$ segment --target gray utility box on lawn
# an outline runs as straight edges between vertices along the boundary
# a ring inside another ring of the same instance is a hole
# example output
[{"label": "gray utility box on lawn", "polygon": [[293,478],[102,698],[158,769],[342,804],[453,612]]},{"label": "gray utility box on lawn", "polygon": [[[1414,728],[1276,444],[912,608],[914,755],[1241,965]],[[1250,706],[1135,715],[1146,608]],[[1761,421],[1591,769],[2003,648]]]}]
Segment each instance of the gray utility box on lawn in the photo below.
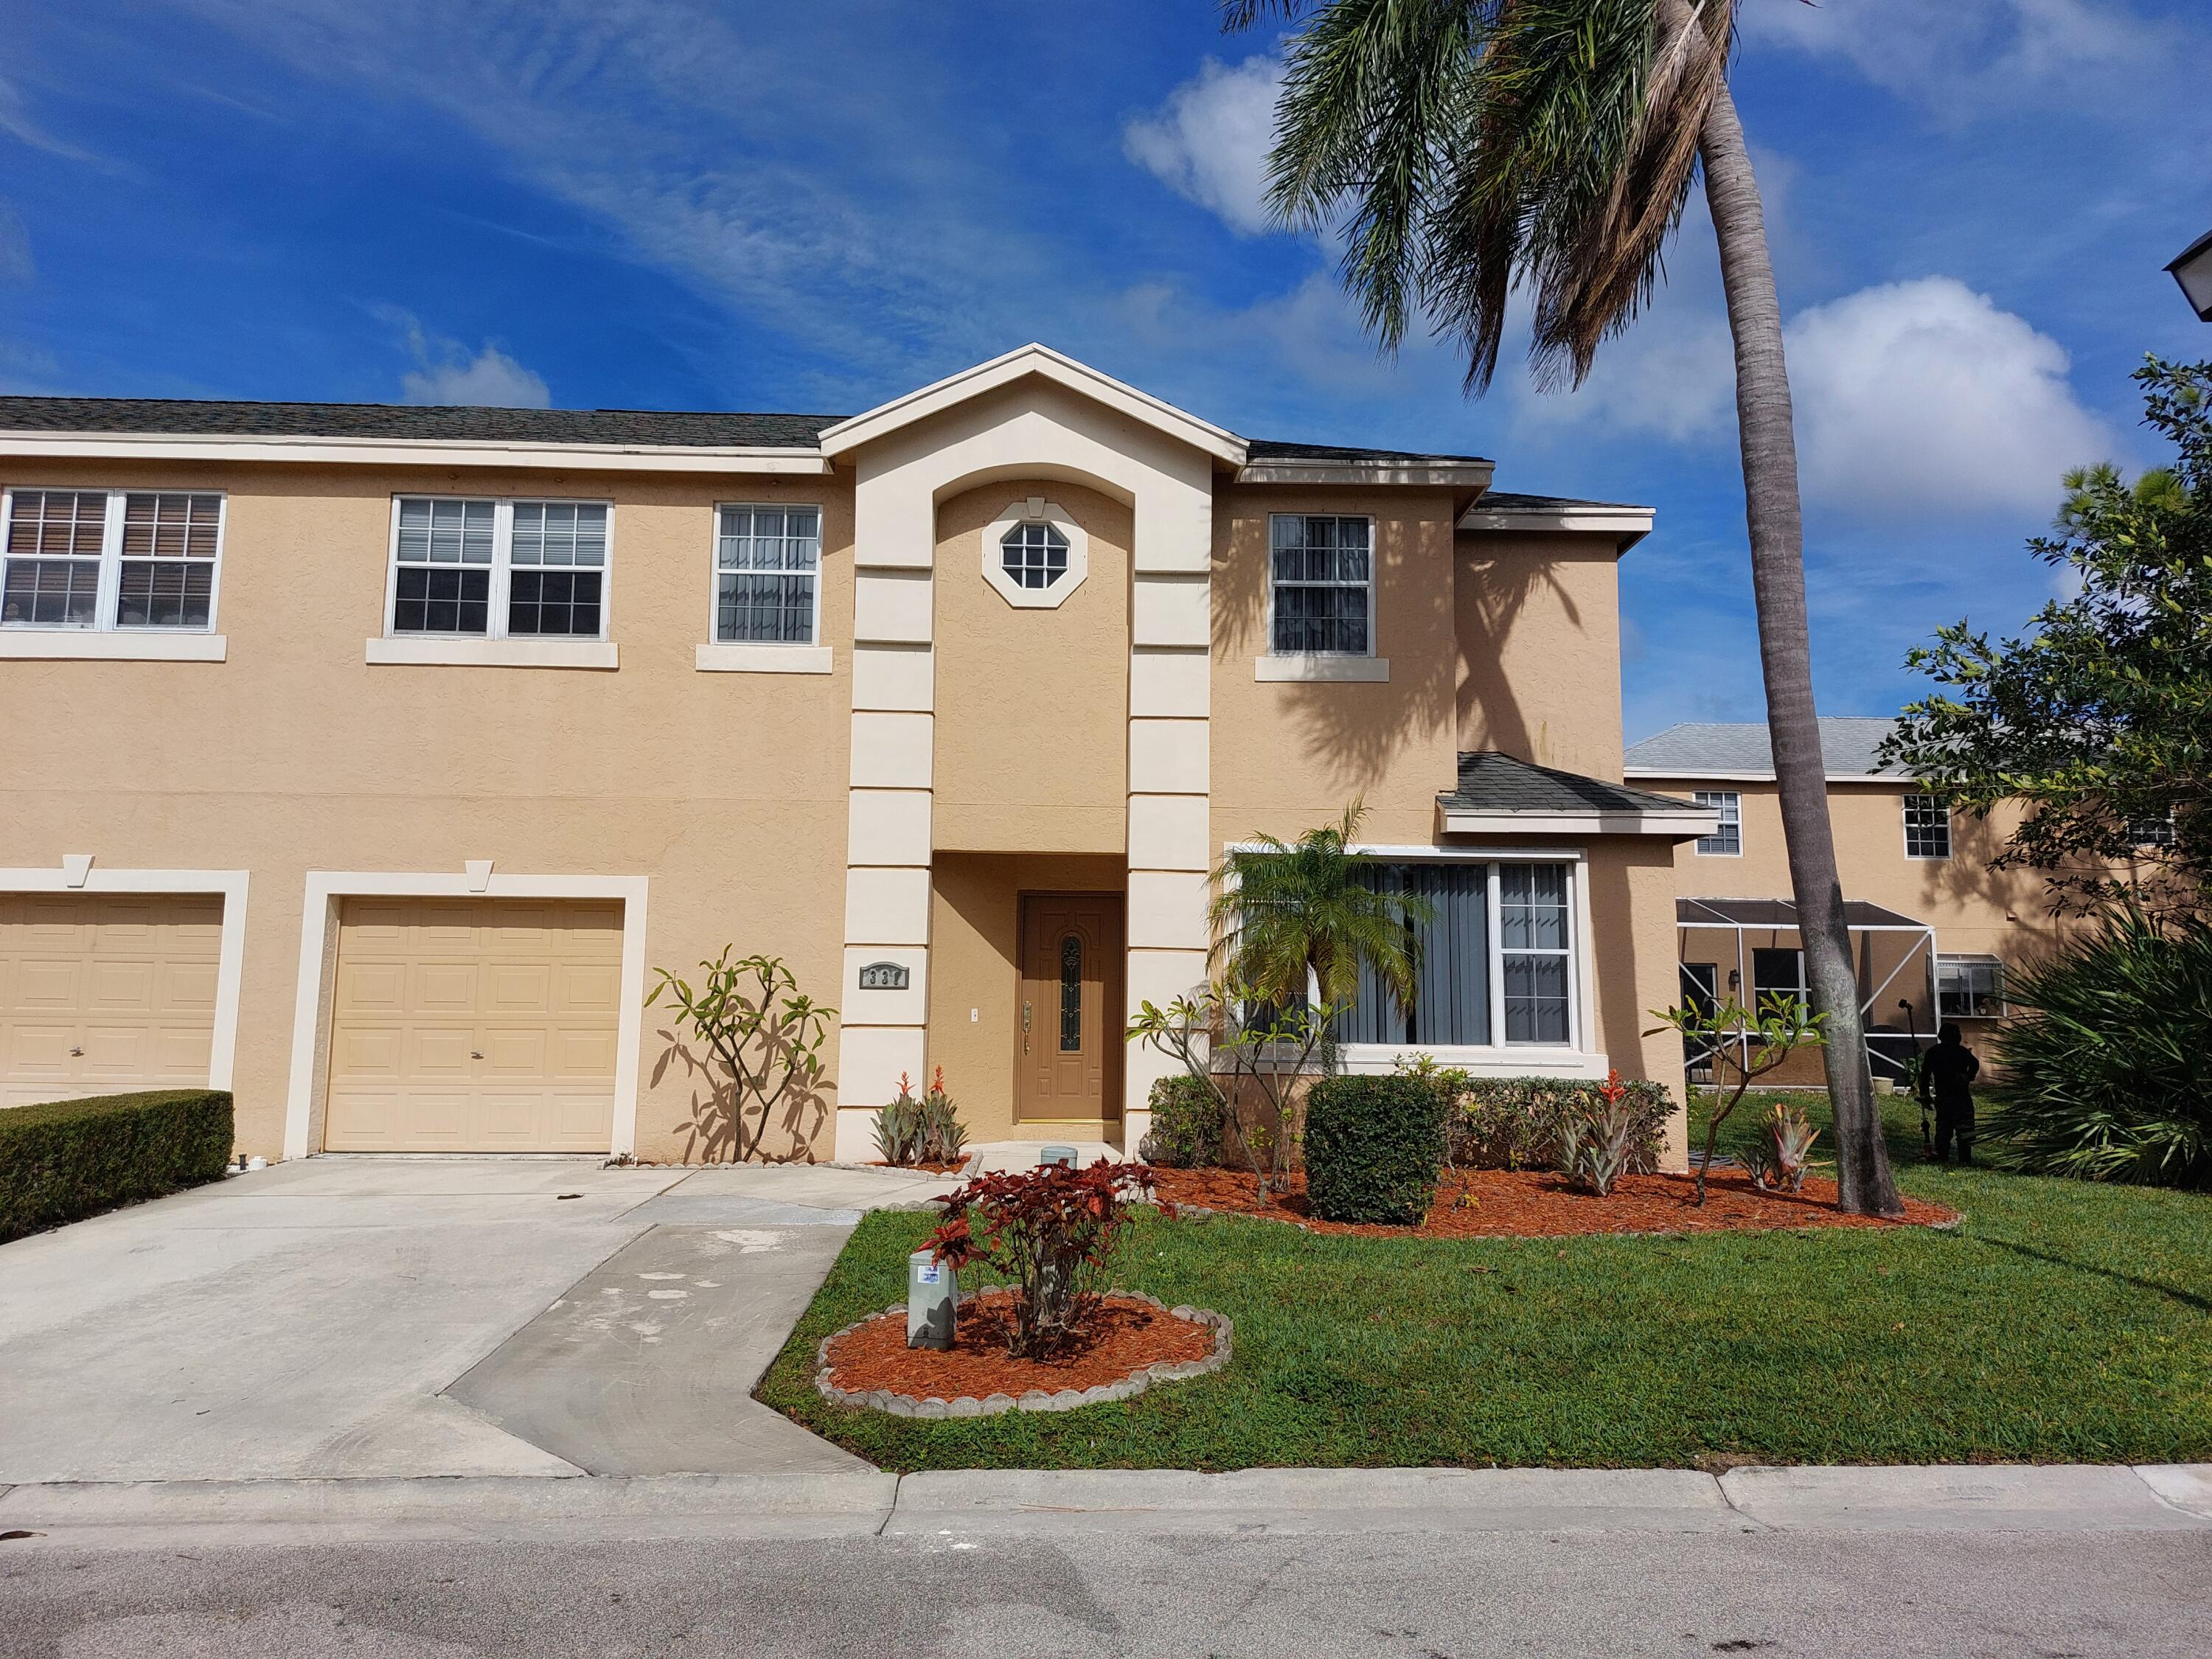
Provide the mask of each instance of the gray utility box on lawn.
[{"label": "gray utility box on lawn", "polygon": [[953,1345],[957,1299],[957,1277],[951,1266],[935,1261],[930,1249],[915,1251],[908,1259],[908,1340],[909,1348],[950,1349]]}]

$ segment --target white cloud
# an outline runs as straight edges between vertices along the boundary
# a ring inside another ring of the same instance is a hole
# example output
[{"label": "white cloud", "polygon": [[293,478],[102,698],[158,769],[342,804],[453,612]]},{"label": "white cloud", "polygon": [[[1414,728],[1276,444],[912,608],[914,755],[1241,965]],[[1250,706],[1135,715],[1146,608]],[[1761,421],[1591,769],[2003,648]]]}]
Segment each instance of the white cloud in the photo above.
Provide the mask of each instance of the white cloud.
[{"label": "white cloud", "polygon": [[2057,343],[1954,278],[1936,276],[1870,288],[1797,313],[1786,330],[1803,485],[1808,498],[1869,518],[1906,513],[2014,512],[2046,515],[2056,501],[2062,471],[2112,453],[2112,436],[2076,400],[2067,379],[2068,355]]},{"label": "white cloud", "polygon": [[1176,88],[1157,112],[1132,120],[1123,129],[1123,153],[1188,200],[1207,209],[1239,233],[1256,235],[1274,228],[1264,204],[1267,161],[1283,65],[1273,57],[1258,56],[1231,67],[1208,57],[1197,76]]},{"label": "white cloud", "polygon": [[411,314],[386,307],[379,313],[401,329],[417,368],[402,374],[403,400],[411,404],[548,408],[551,401],[546,380],[489,342],[472,356],[461,342],[428,336]]},{"label": "white cloud", "polygon": [[4,131],[27,145],[70,161],[97,164],[99,157],[48,133],[33,120],[20,92],[9,82],[0,78],[0,131]]},{"label": "white cloud", "polygon": [[1745,36],[1814,55],[1843,58],[1870,82],[1951,114],[1996,100],[2016,98],[2025,88],[2063,81],[2076,96],[2087,82],[2154,70],[2169,58],[2171,27],[2142,18],[2116,0],[1834,0],[1815,6],[1799,0],[1756,0],[1741,11]]}]

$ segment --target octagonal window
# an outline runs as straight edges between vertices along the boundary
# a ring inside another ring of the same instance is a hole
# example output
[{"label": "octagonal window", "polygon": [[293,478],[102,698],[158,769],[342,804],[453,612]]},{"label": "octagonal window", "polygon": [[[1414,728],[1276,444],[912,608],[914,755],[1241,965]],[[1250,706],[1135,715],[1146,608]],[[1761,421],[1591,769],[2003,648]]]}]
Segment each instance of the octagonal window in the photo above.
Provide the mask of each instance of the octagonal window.
[{"label": "octagonal window", "polygon": [[1048,589],[1066,574],[1069,562],[1069,542],[1059,529],[1049,522],[1029,521],[1014,526],[1001,542],[1001,568],[1012,582],[1024,589],[1038,590]]}]

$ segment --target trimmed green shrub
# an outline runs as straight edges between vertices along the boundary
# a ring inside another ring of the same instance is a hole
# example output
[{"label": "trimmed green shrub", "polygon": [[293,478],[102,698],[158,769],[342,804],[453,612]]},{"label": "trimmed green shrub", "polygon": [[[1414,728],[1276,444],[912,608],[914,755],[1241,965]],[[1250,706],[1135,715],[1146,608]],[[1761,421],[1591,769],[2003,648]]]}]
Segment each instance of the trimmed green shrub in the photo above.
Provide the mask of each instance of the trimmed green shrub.
[{"label": "trimmed green shrub", "polygon": [[1218,1092],[1204,1081],[1184,1073],[1156,1079],[1147,1096],[1152,1123],[1139,1151],[1146,1162],[1169,1168],[1216,1167],[1221,1163],[1223,1143],[1223,1109]]},{"label": "trimmed green shrub", "polygon": [[2014,971],[2008,980],[2007,1001],[2024,1013],[1996,1031],[1992,1048],[2003,1069],[1994,1111],[1983,1127],[2001,1162],[2030,1171],[2087,1179],[2192,1188],[2212,1188],[2212,924],[2200,919],[2156,924],[2139,914],[2120,914],[2046,959]]},{"label": "trimmed green shrub", "polygon": [[1340,1222],[1418,1224],[1428,1212],[1445,1149],[1441,1097],[1427,1081],[1405,1076],[1327,1077],[1314,1085],[1308,1097],[1304,1145],[1309,1204],[1316,1218]]},{"label": "trimmed green shrub", "polygon": [[220,1178],[234,1146],[232,1096],[226,1091],[181,1090],[108,1096],[0,1110],[0,1242]]},{"label": "trimmed green shrub", "polygon": [[[1443,1102],[1448,1161],[1454,1169],[1559,1169],[1561,1146],[1577,1124],[1605,1109],[1602,1081],[1592,1079],[1476,1077],[1459,1068],[1438,1067],[1425,1055],[1401,1066],[1401,1074],[1425,1081],[1437,1091]],[[1631,1118],[1627,1171],[1642,1174],[1655,1170],[1674,1103],[1664,1085],[1647,1079],[1624,1080],[1624,1103]]]}]

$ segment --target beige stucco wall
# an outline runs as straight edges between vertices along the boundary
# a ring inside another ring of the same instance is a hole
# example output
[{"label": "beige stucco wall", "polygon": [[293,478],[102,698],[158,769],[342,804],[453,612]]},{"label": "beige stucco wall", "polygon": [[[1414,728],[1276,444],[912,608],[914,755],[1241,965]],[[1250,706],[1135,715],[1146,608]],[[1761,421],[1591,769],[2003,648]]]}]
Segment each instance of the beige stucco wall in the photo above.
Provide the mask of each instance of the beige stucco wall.
[{"label": "beige stucco wall", "polygon": [[[307,870],[458,872],[466,859],[493,859],[500,872],[651,875],[647,963],[686,968],[726,944],[786,955],[807,991],[838,1001],[838,915],[843,899],[851,530],[850,489],[837,480],[305,467],[53,463],[10,469],[11,485],[225,489],[229,494],[217,627],[229,642],[222,664],[77,661],[0,663],[10,754],[0,786],[0,866],[52,866],[67,853],[92,853],[104,867],[245,868],[252,872],[234,1082],[241,1146],[273,1158],[282,1147]],[[392,494],[408,492],[614,498],[609,633],[623,652],[618,672],[366,665],[363,642],[382,633]],[[837,653],[829,676],[697,673],[692,651],[708,638],[713,504],[727,500],[819,503],[824,508],[824,636]],[[668,1048],[658,1009],[644,1025],[636,1149],[641,1157],[673,1157],[700,1144],[686,1129],[702,1092]]]},{"label": "beige stucco wall", "polygon": [[1617,538],[1612,535],[1463,532],[1458,536],[1455,560],[1455,610],[1460,659],[1456,707],[1458,747],[1468,751],[1495,750],[1541,764],[1608,780],[1620,779],[1622,756]]},{"label": "beige stucco wall", "polygon": [[[939,506],[935,588],[937,659],[933,836],[938,849],[1121,854],[1126,848],[1130,507],[1097,491],[1067,482],[1017,478],[967,490]],[[1035,496],[1064,510],[1088,535],[1088,575],[1060,605],[1018,609],[986,581],[982,574],[984,528],[1012,506]]]}]

